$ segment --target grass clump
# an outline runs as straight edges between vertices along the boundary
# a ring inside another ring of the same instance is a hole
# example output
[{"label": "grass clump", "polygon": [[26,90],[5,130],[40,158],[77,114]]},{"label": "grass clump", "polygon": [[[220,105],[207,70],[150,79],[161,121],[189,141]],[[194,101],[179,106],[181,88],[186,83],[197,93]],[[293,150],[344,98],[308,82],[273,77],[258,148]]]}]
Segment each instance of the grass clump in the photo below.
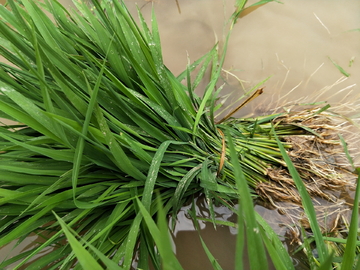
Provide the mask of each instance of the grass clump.
[{"label": "grass clump", "polygon": [[[7,5],[12,11],[0,6],[0,52],[11,64],[0,63],[0,116],[19,123],[0,127],[0,216],[0,247],[16,239],[20,242],[31,233],[43,234],[46,240],[43,244],[2,262],[0,268],[18,261],[17,270],[45,247],[58,246],[56,250],[31,263],[26,269],[38,269],[47,266],[53,269],[87,268],[90,262],[96,270],[102,268],[100,261],[110,269],[116,269],[120,262],[123,269],[130,269],[135,249],[139,251],[139,268],[148,269],[149,256],[155,269],[161,269],[161,259],[166,267],[180,268],[168,246],[170,242],[160,236],[166,231],[164,217],[170,213],[175,217],[183,203],[200,191],[205,193],[214,225],[215,219],[212,207],[213,200],[228,201],[241,198],[243,208],[239,212],[240,223],[245,217],[247,236],[254,240],[247,249],[254,255],[253,265],[257,266],[260,258],[265,258],[261,237],[272,234],[265,224],[260,228],[257,222],[261,219],[253,211],[251,198],[259,184],[268,182],[269,169],[289,166],[288,161],[283,159],[285,149],[292,147],[291,142],[279,141],[275,134],[281,138],[292,135],[312,135],[315,131],[302,125],[279,121],[273,127],[272,122],[283,115],[278,114],[255,119],[230,119],[214,122],[215,102],[220,91],[216,88],[225,54],[219,59],[216,46],[207,54],[177,78],[164,66],[155,14],[152,15],[151,32],[139,11],[140,28],[135,22],[123,2],[93,2],[94,7],[90,9],[87,5],[75,2],[79,12],[70,13],[56,1],[35,2],[28,0],[17,2],[10,0]],[[211,79],[202,98],[198,97],[194,91],[204,73],[199,73],[194,83],[189,78],[195,67],[202,63],[202,68],[211,70]],[[247,1],[237,1],[236,10],[232,17],[229,34],[245,5]],[[281,257],[289,265],[289,259],[272,251],[272,260],[280,265]],[[268,249],[274,246],[280,251],[279,241],[265,242]],[[43,9],[53,14],[55,24],[44,14]],[[158,229],[153,221],[156,215],[161,219]],[[317,243],[322,249],[321,236],[315,234]],[[187,77],[187,86],[181,84],[182,77]],[[315,224],[316,220],[312,212],[310,223]],[[326,249],[319,260],[325,261]],[[239,240],[238,251],[243,249]],[[252,189],[247,190],[246,182]]]}]

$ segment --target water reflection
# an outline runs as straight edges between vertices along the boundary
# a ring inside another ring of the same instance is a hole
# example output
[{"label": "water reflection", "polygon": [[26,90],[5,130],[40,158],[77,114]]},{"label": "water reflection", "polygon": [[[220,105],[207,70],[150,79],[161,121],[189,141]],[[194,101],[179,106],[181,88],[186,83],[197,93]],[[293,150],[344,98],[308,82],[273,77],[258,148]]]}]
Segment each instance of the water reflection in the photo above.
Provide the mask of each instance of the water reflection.
[{"label": "water reflection", "polygon": [[[202,246],[199,235],[194,226],[192,218],[188,213],[192,206],[191,204],[181,208],[178,215],[174,231],[172,234],[175,247],[175,251],[180,263],[184,269],[212,269],[212,266]],[[236,244],[237,228],[221,225],[217,225],[215,229],[212,223],[198,220],[201,229],[200,234],[207,247],[223,269],[234,269]],[[218,206],[214,205],[215,219],[228,222],[237,223],[237,215],[223,205]],[[210,215],[206,201],[204,196],[200,195],[199,197],[194,198],[195,204],[195,209],[197,217],[209,219]],[[248,256],[245,251],[243,258],[244,269],[250,269]],[[270,270],[275,269],[270,261]]]},{"label": "water reflection", "polygon": [[[7,259],[11,258],[22,253],[27,252],[29,253],[25,255],[29,255],[34,248],[38,247],[38,243],[43,243],[45,242],[43,237],[33,233],[32,233],[18,245],[16,240],[6,245],[0,249],[0,262]],[[55,248],[50,246],[45,248],[25,264],[18,270],[26,270],[29,265],[33,262],[42,257],[52,252]],[[14,263],[4,268],[8,270],[12,270],[19,263]],[[45,270],[48,268],[43,268]]]}]

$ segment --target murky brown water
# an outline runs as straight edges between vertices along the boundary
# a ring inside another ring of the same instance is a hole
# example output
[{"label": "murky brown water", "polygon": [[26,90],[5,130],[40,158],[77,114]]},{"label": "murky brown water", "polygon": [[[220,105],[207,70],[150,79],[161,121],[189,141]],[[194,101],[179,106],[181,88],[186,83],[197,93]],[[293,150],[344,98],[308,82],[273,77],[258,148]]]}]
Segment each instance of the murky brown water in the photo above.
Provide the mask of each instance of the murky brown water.
[{"label": "murky brown water", "polygon": [[[179,213],[174,232],[172,234],[175,246],[175,250],[180,262],[184,269],[212,269],[211,264],[206,255],[202,247],[198,233],[194,227],[192,219],[187,212],[191,207],[191,205],[182,208]],[[219,263],[224,269],[234,269],[236,239],[237,229],[235,228],[224,226],[217,226],[215,231],[213,224],[207,222],[199,221],[199,225],[201,229],[201,236],[206,242],[207,246]],[[230,210],[225,207],[215,207],[216,214],[216,218],[219,219],[236,223],[237,217]],[[198,216],[210,219],[210,215],[204,197],[196,198],[196,212]],[[244,264],[248,263],[246,256],[244,256]],[[217,235],[215,240],[212,235]]]},{"label": "murky brown water", "polygon": [[[223,94],[232,93],[232,101],[266,78],[272,76],[266,83],[265,93],[237,113],[237,117],[253,114],[259,115],[288,103],[305,103],[325,100],[331,104],[346,104],[345,111],[350,115],[359,114],[349,102],[359,103],[360,67],[360,16],[360,1],[355,0],[339,1],[318,0],[314,1],[296,1],[284,0],[284,4],[272,3],[248,10],[237,23],[231,36],[224,66],[223,78],[226,84]],[[231,15],[234,1],[224,0],[178,0],[181,14],[175,0],[158,0],[153,2],[159,26],[165,63],[176,76],[186,68],[188,54],[191,62],[206,54],[214,45],[217,38],[221,44],[224,40],[223,29],[225,19]],[[184,269],[212,269],[202,249],[198,234],[195,230],[192,221],[186,216],[187,206],[180,211],[173,236],[176,253]],[[201,235],[211,251],[224,269],[233,269],[236,233],[236,229],[227,227],[218,226],[216,232],[211,223],[201,223]],[[257,204],[256,209],[272,226],[277,233],[287,236],[288,230],[281,224],[282,216],[277,211],[269,210],[265,205]],[[135,2],[140,7],[146,20],[150,21],[152,2],[148,1],[125,0],[131,12],[136,13]],[[219,218],[236,222],[236,218],[224,207],[219,207],[215,209]],[[197,202],[197,213],[205,218],[209,215],[204,201],[200,199]],[[29,242],[24,242],[13,251],[10,256],[28,248],[34,237],[28,237]],[[329,57],[351,74],[348,78],[344,77],[329,59]],[[0,261],[10,252],[13,243],[0,250]],[[294,263],[298,269],[306,269],[299,258],[294,258]],[[67,7],[70,1],[62,1]],[[284,242],[289,243],[284,237]]]},{"label": "murky brown water", "polygon": [[[224,66],[225,70],[231,72],[243,81],[246,88],[252,87],[262,80],[272,75],[266,84],[265,94],[252,104],[251,109],[264,102],[273,106],[276,100],[274,94],[284,95],[300,84],[287,98],[293,101],[301,98],[307,101],[315,101],[310,97],[319,95],[319,91],[325,87],[333,84],[343,76],[327,57],[330,57],[352,75],[347,80],[334,86],[331,91],[318,98],[331,102],[338,101],[344,97],[349,91],[360,92],[358,86],[351,87],[337,96],[330,97],[343,88],[359,83],[360,66],[358,62],[360,57],[359,46],[359,31],[349,31],[360,27],[360,20],[357,15],[360,8],[360,1],[346,1],[346,2],[319,0],[317,1],[284,1],[285,4],[271,3],[249,11],[238,22],[231,36]],[[223,42],[223,24],[224,20],[223,1],[219,0],[204,0],[200,1],[184,0],[178,0],[181,10],[180,15],[175,1],[158,1],[153,2],[159,24],[165,63],[176,75],[185,69],[187,61],[187,52],[192,62],[210,50],[215,43],[215,34],[219,40]],[[129,8],[134,11],[133,3],[137,2],[147,20],[150,16],[151,4],[146,1],[131,1],[126,1]],[[241,87],[233,77],[228,75],[231,90],[241,93]],[[226,5],[226,19],[230,16],[233,9],[233,1],[224,1]],[[355,57],[353,65],[349,68],[349,61]],[[244,111],[238,114],[243,115]]]}]

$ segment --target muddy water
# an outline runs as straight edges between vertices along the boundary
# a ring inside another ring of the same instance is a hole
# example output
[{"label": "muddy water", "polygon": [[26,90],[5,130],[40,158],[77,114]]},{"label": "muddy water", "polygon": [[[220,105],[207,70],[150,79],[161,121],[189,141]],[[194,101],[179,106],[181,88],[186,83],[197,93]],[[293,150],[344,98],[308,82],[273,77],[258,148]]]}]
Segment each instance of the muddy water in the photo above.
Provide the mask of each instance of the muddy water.
[{"label": "muddy water", "polygon": [[[230,39],[224,66],[223,78],[226,85],[222,94],[232,93],[232,98],[228,99],[227,105],[263,80],[271,76],[265,84],[265,92],[235,116],[239,117],[252,114],[259,115],[270,112],[289,103],[305,103],[325,100],[331,104],[347,104],[346,109],[349,115],[356,114],[355,107],[351,102],[359,103],[360,67],[360,19],[358,15],[360,10],[360,2],[355,0],[339,1],[296,1],[284,0],[283,4],[271,3],[247,10],[238,21]],[[223,45],[224,39],[224,22],[232,14],[234,1],[226,0],[177,0],[137,1],[127,0],[126,3],[131,12],[136,13],[135,2],[141,9],[146,20],[150,23],[151,6],[154,6],[159,26],[165,63],[176,76],[185,69],[188,55],[191,62],[199,58],[211,49],[217,40]],[[198,235],[186,213],[188,205],[180,211],[173,235],[176,253],[185,269],[212,269],[202,249]],[[224,269],[233,269],[236,229],[219,226],[216,231],[210,223],[201,222],[201,235],[211,251]],[[287,236],[288,230],[281,223],[282,216],[276,211],[270,210],[266,205],[258,204],[255,209],[270,223],[277,233]],[[224,207],[218,207],[216,211],[219,218],[236,222],[236,218]],[[208,217],[208,212],[204,201],[200,198],[197,202],[197,212],[199,216]],[[25,242],[10,254],[12,256],[22,249],[27,249],[34,238],[29,237],[29,242]],[[351,75],[347,78],[336,68],[329,57]],[[0,251],[0,260],[9,252],[14,243]],[[299,258],[294,258],[294,263],[298,269],[306,269]],[[70,1],[60,1],[69,6]],[[292,247],[287,246],[290,252]]]},{"label": "muddy water", "polygon": [[[179,213],[174,232],[172,234],[175,245],[175,251],[180,262],[184,269],[212,269],[210,261],[206,259],[206,255],[202,247],[198,233],[195,229],[192,220],[187,211],[191,208],[191,204],[182,208]],[[201,236],[206,242],[207,246],[219,263],[224,269],[234,269],[234,252],[236,245],[236,228],[224,226],[217,226],[216,231],[211,223],[199,221],[199,225],[201,229]],[[216,210],[217,219],[219,219],[236,223],[236,217],[231,211],[224,207],[217,207]],[[206,218],[211,218],[205,201],[203,197],[198,197],[195,202],[197,215]],[[248,263],[245,255],[244,257],[246,263]],[[212,237],[217,234],[216,238]]]},{"label": "muddy water", "polygon": [[[287,99],[292,101],[300,99],[307,101],[313,101],[324,87],[334,84],[342,75],[329,59],[329,57],[351,74],[345,81],[337,84],[328,92],[317,98],[330,102],[339,101],[348,93],[352,91],[351,99],[360,92],[358,86],[352,86],[359,83],[360,66],[359,62],[359,31],[351,31],[360,27],[360,20],[357,15],[360,8],[360,1],[319,1],[284,1],[284,4],[272,3],[257,8],[249,9],[236,25],[230,39],[224,69],[243,81],[244,88],[248,89],[267,77],[272,76],[267,82],[264,95],[251,105],[247,112],[252,111],[260,104],[265,103],[274,106],[277,95],[283,96],[295,87],[299,85],[290,95],[283,98],[282,102]],[[196,1],[188,0],[179,0],[181,15],[175,1],[158,0],[153,3],[159,24],[165,63],[176,75],[186,68],[187,54],[192,62],[210,50],[215,43],[215,37],[223,43],[223,26],[224,18],[228,18],[233,10],[233,1],[209,0]],[[242,92],[242,87],[234,77],[224,71],[224,76],[230,86],[228,90],[232,90],[239,96]],[[144,15],[149,21],[151,5],[148,1],[125,1],[133,12],[132,3],[137,2]],[[350,87],[336,96],[332,96],[345,87]],[[348,62],[355,58],[351,68]],[[239,112],[239,116],[245,113]],[[226,5],[225,10],[222,3]]]}]

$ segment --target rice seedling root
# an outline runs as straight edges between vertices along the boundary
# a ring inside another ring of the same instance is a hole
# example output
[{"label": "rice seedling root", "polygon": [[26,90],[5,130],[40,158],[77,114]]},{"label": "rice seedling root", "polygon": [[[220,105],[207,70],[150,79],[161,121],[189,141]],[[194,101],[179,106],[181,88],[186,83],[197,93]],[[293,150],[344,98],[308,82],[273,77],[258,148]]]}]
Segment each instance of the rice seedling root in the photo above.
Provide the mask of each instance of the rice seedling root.
[{"label": "rice seedling root", "polygon": [[[338,223],[340,216],[348,217],[350,203],[342,195],[348,189],[352,189],[356,184],[357,175],[354,173],[345,153],[338,134],[344,134],[348,137],[352,136],[353,125],[340,115],[333,112],[325,111],[317,114],[320,108],[311,108],[302,111],[289,113],[274,119],[274,125],[281,124],[295,125],[311,129],[311,131],[303,135],[297,135],[283,136],[282,140],[291,146],[287,151],[290,158],[300,175],[305,185],[307,191],[313,199],[318,221],[324,231],[326,227],[329,232],[334,232],[336,227],[339,229]],[[256,187],[256,191],[259,196],[269,201],[276,209],[280,209],[281,213],[287,215],[289,224],[302,224],[304,228],[310,229],[309,223],[302,207],[302,199],[292,177],[286,167],[282,166],[273,166],[267,169],[267,175],[271,181],[259,183]]]}]

